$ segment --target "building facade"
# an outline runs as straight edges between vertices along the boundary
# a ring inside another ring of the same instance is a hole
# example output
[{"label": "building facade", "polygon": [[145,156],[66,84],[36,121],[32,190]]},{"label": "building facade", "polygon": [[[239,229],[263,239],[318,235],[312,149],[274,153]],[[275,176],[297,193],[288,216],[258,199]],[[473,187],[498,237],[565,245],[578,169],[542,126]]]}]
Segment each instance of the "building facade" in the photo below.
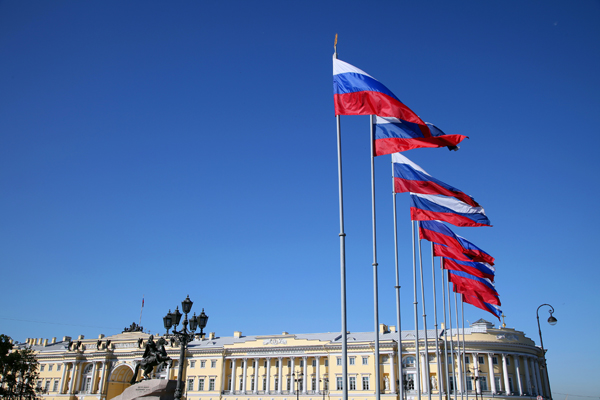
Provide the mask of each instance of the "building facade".
[{"label": "building facade", "polygon": [[[380,360],[374,360],[374,332],[348,334],[348,400],[376,400],[376,367],[380,372],[380,399],[412,400],[417,398],[417,390],[420,385],[422,398],[464,399],[465,395],[487,399],[514,399],[541,396],[548,399],[550,390],[541,349],[522,332],[506,328],[495,328],[488,321],[480,320],[464,330],[441,331],[437,340],[433,330],[429,330],[426,352],[423,330],[419,332],[419,356],[415,350],[415,331],[402,331],[401,336],[393,326],[380,325]],[[184,369],[184,397],[191,400],[342,400],[342,346],[341,333],[292,334],[285,332],[279,335],[247,336],[235,331],[231,337],[218,337],[213,333],[189,343]],[[102,334],[93,339],[63,337],[61,341],[42,339],[29,339],[19,346],[32,346],[40,363],[40,378],[37,384],[45,389],[44,400],[111,400],[128,387],[137,363],[141,361],[149,334],[136,330],[106,337]],[[179,348],[174,339],[167,337],[167,352],[174,361],[173,366],[154,371],[154,377],[161,379],[177,379]]]}]

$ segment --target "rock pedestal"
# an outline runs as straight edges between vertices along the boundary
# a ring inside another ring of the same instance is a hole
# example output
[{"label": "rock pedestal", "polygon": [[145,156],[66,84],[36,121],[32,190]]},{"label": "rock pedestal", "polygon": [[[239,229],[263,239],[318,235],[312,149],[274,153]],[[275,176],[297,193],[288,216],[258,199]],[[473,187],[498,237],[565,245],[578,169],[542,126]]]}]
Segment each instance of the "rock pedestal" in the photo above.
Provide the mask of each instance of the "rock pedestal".
[{"label": "rock pedestal", "polygon": [[133,400],[137,399],[148,400],[173,400],[177,381],[173,380],[154,379],[142,381],[129,387],[120,395],[113,398],[112,400]]}]

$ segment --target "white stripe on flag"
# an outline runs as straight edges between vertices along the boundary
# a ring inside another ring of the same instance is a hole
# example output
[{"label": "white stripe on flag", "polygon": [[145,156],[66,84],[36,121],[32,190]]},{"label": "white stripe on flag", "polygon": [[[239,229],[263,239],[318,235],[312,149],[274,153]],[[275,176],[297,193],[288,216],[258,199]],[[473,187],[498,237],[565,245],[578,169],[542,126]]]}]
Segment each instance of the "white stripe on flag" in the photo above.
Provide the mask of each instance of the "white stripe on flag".
[{"label": "white stripe on flag", "polygon": [[473,207],[455,198],[439,195],[432,195],[413,193],[411,192],[410,194],[415,196],[420,197],[434,203],[447,208],[458,213],[471,214],[481,214],[485,215],[484,207]]},{"label": "white stripe on flag", "polygon": [[333,75],[335,75],[345,73],[356,73],[368,76],[374,79],[373,77],[361,70],[345,62],[338,59],[334,59],[333,62]]}]

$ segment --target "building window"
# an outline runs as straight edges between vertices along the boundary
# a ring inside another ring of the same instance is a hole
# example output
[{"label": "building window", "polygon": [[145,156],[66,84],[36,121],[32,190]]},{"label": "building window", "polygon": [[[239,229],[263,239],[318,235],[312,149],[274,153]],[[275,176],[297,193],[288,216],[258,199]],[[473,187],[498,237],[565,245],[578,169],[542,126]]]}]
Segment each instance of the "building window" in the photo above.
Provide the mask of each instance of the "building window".
[{"label": "building window", "polygon": [[479,379],[480,383],[480,387],[482,391],[488,391],[487,377],[483,376],[480,376]]},{"label": "building window", "polygon": [[204,382],[205,382],[204,378],[200,378],[199,381],[198,390],[200,391],[204,391]]},{"label": "building window", "polygon": [[291,379],[289,378],[287,378],[287,389],[285,390],[290,391],[291,389]]},{"label": "building window", "polygon": [[411,356],[408,356],[403,359],[402,363],[404,367],[415,367],[415,357]]},{"label": "building window", "polygon": [[279,368],[279,361],[277,360],[275,364],[276,367]]},{"label": "building window", "polygon": [[233,367],[233,361],[230,361],[230,369],[234,368]]},{"label": "building window", "polygon": [[512,377],[508,377],[509,387],[509,389],[510,393],[514,393],[513,384],[513,382]]},{"label": "building window", "polygon": [[265,359],[264,364],[264,368],[267,368],[267,362]]},{"label": "building window", "polygon": [[252,377],[251,380],[251,391],[254,391],[254,387],[255,383],[254,381],[254,377]]},{"label": "building window", "polygon": [[38,380],[36,383],[36,387],[40,389],[42,388],[42,380]]},{"label": "building window", "polygon": [[492,359],[492,364],[494,365],[498,365],[498,358],[495,356],[493,356]]},{"label": "building window", "polygon": [[191,361],[190,363],[190,367],[193,368],[195,367],[196,362],[195,361]]},{"label": "building window", "polygon": [[262,390],[265,391],[266,391],[266,382],[267,384],[266,378],[263,378],[262,383]]},{"label": "building window", "polygon": [[274,378],[274,390],[278,391],[279,390],[278,385],[279,385],[278,378]]},{"label": "building window", "polygon": [[478,356],[478,361],[480,365],[484,365],[485,363],[484,357],[480,356]]},{"label": "building window", "polygon": [[342,361],[341,357],[337,357],[337,365],[340,366],[342,365]]},{"label": "building window", "polygon": [[349,360],[349,364],[351,365],[355,365],[355,357],[350,357]]},{"label": "building window", "polygon": [[454,381],[453,376],[450,376],[449,378],[449,382],[450,392],[454,392]]},{"label": "building window", "polygon": [[232,386],[232,380],[230,377],[228,380],[228,387],[230,391],[233,389]]},{"label": "building window", "polygon": [[189,378],[187,382],[187,390],[189,391],[193,391],[194,382],[194,378]]},{"label": "building window", "polygon": [[496,391],[501,391],[501,382],[500,377],[496,377],[495,375],[494,379],[495,383]]},{"label": "building window", "polygon": [[369,390],[369,377],[367,376],[363,376],[362,379],[362,390],[367,391],[365,390]]},{"label": "building window", "polygon": [[209,381],[209,389],[210,391],[214,391],[215,387],[215,378],[210,378]]},{"label": "building window", "polygon": [[469,356],[465,356],[465,363],[467,364],[471,363],[470,362]]},{"label": "building window", "polygon": [[57,364],[57,371],[60,371],[61,369],[61,364]]},{"label": "building window", "polygon": [[508,366],[512,365],[510,363],[510,358],[508,357],[504,358],[506,359],[506,365]]},{"label": "building window", "polygon": [[356,377],[349,377],[349,390],[356,390]]},{"label": "building window", "polygon": [[292,366],[292,361],[290,360],[288,360],[288,368],[291,368]]},{"label": "building window", "polygon": [[255,368],[256,367],[256,363],[254,360],[252,363],[252,368]]},{"label": "building window", "polygon": [[53,390],[53,392],[58,392],[59,382],[58,378],[57,380],[54,381]]},{"label": "building window", "polygon": [[53,364],[49,364],[48,370],[51,371],[53,370]]},{"label": "building window", "polygon": [[324,365],[327,366],[329,365],[328,360],[329,359],[325,359],[325,361]]},{"label": "building window", "polygon": [[212,360],[211,363],[211,368],[216,368],[216,364],[217,364],[216,360]]},{"label": "building window", "polygon": [[316,391],[317,390],[316,383],[316,378],[312,378],[311,383],[311,389],[312,391]]},{"label": "building window", "polygon": [[243,379],[244,378],[240,377],[239,382],[239,390],[242,391],[244,390],[243,385]]},{"label": "building window", "polygon": [[314,359],[312,361],[312,366],[315,367],[316,367],[317,363],[317,361],[318,360]]},{"label": "building window", "polygon": [[323,379],[323,390],[327,391],[328,389],[328,380],[325,376]]},{"label": "building window", "polygon": [[339,390],[343,390],[343,378],[341,377],[336,377],[336,389]]},{"label": "building window", "polygon": [[305,365],[304,364],[303,360],[300,360],[300,366],[301,368]]},{"label": "building window", "polygon": [[45,393],[48,393],[50,389],[50,385],[51,381],[49,380],[48,379],[45,383],[45,389],[44,387]]},{"label": "building window", "polygon": [[466,384],[468,392],[473,390],[472,383],[472,376],[468,375],[467,374]]},{"label": "building window", "polygon": [[40,366],[40,371],[43,372],[45,368],[45,366],[46,365],[42,364]]},{"label": "building window", "polygon": [[362,357],[362,365],[368,365],[368,357],[364,356],[366,357]]},{"label": "building window", "polygon": [[200,366],[201,368],[205,368],[205,364],[206,362],[205,360],[201,360],[200,362]]}]

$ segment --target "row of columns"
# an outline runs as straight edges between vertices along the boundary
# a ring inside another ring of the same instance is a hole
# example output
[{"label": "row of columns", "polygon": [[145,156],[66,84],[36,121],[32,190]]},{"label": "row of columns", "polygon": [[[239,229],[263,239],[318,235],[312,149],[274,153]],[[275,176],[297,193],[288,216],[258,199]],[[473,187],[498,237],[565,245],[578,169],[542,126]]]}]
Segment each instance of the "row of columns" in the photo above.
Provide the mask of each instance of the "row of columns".
[{"label": "row of columns", "polygon": [[[247,387],[247,368],[248,360],[251,359],[255,360],[254,377],[254,386],[250,391],[255,394],[259,392],[259,378],[258,374],[260,357],[253,358],[244,357],[246,358],[234,358],[230,359],[232,363],[232,372],[231,391],[235,391],[237,380],[237,360],[241,359],[243,368],[242,377],[242,392],[248,392]],[[283,358],[290,358],[291,364],[289,377],[295,376],[295,361],[296,357],[283,357],[277,357],[278,362],[277,383],[276,393],[281,394],[282,392]],[[267,364],[266,371],[266,384],[265,393],[271,393],[271,359],[275,357],[266,357]],[[303,363],[302,378],[302,393],[307,394],[307,364],[308,356],[302,356]],[[320,376],[320,360],[321,356],[310,356],[316,359],[316,376],[318,380]],[[291,392],[295,392],[296,388],[293,380],[291,383]],[[319,385],[317,383],[317,391],[320,393]]]},{"label": "row of columns", "polygon": [[[82,361],[63,362],[63,369],[59,387],[59,394],[74,394],[83,383],[81,382],[83,366],[89,362]],[[110,362],[108,361],[100,361],[102,370],[100,380],[96,388],[96,372],[99,361],[93,361],[93,367],[91,375],[92,377],[92,385],[90,391],[91,394],[99,392],[102,393],[106,383],[107,372]],[[68,369],[70,373],[69,375],[68,388],[66,378]]]},{"label": "row of columns", "polygon": [[[548,395],[549,391],[548,382],[544,380],[544,387],[542,387],[542,381],[540,373],[540,366],[536,357],[524,355],[511,355],[514,362],[518,393],[521,397],[526,393],[533,395]],[[503,390],[506,394],[511,392],[510,387],[508,368],[508,359],[509,355],[505,353],[501,354],[502,360],[502,375],[501,386],[503,385],[505,389],[496,387],[496,383],[493,359],[493,353],[480,353],[487,354],[490,389],[494,395]],[[459,393],[464,391],[463,384],[464,384],[462,363],[462,353],[458,352],[456,358],[456,362],[457,382],[454,383]],[[474,352],[464,354],[472,356],[475,377],[479,377],[479,353]],[[480,379],[475,379],[475,390],[478,394],[482,394]],[[521,359],[523,359],[522,364],[524,369],[525,385],[521,377]],[[443,380],[439,380],[440,388]],[[424,389],[429,387],[424,385]]]}]

